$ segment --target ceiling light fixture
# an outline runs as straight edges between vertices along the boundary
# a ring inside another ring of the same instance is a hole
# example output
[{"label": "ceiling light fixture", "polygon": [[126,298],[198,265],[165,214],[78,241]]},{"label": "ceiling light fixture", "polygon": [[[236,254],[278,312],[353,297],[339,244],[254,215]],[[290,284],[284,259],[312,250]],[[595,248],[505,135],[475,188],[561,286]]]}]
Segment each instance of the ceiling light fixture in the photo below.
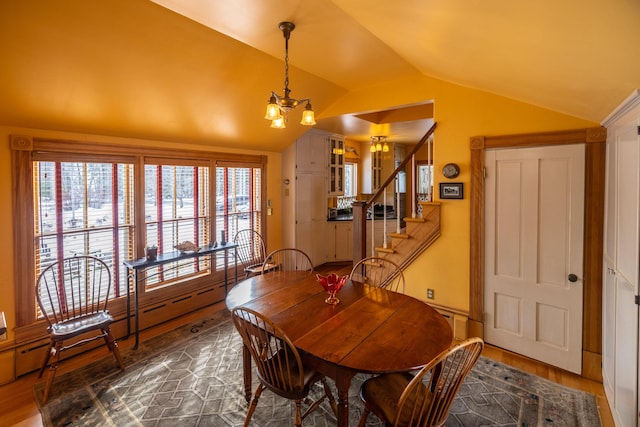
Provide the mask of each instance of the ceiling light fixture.
[{"label": "ceiling light fixture", "polygon": [[370,152],[374,153],[382,151],[383,152],[389,152],[389,147],[386,140],[387,136],[371,136]]},{"label": "ceiling light fixture", "polygon": [[284,96],[282,97],[272,91],[266,111],[265,119],[272,121],[271,127],[276,128],[285,128],[288,113],[300,105],[306,103],[302,116],[301,125],[311,126],[316,124],[314,113],[312,109],[311,102],[308,98],[298,100],[288,97],[291,91],[288,86],[289,82],[288,69],[289,71],[288,58],[288,43],[291,32],[295,29],[295,24],[288,22],[281,22],[278,27],[283,33],[285,41],[285,69],[284,92]]}]

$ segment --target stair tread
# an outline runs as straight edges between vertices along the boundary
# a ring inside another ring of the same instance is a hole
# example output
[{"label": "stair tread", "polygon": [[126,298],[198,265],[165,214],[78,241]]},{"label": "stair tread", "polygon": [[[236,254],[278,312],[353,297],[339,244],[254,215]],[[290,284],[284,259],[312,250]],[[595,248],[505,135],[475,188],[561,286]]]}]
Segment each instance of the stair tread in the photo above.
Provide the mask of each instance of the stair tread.
[{"label": "stair tread", "polygon": [[411,237],[408,234],[404,233],[389,233],[389,237],[390,236],[394,238],[407,239]]},{"label": "stair tread", "polygon": [[414,218],[408,217],[404,219],[405,222],[418,223],[422,223],[426,222],[426,219],[424,218]]},{"label": "stair tread", "polygon": [[392,248],[377,247],[374,249],[378,252],[389,253],[395,253],[395,252]]}]

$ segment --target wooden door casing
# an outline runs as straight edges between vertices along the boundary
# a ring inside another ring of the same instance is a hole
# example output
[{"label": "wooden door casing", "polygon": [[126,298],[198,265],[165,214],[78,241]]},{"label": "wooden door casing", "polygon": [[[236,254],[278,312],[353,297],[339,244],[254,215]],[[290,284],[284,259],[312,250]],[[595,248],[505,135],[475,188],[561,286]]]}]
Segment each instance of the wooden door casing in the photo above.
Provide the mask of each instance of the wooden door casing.
[{"label": "wooden door casing", "polygon": [[491,148],[526,147],[585,143],[585,149],[585,194],[584,261],[584,267],[582,376],[602,382],[601,366],[602,330],[602,260],[604,205],[605,159],[606,128],[602,127],[540,133],[494,136],[480,136],[471,138],[471,159],[470,266],[469,336],[483,336],[484,258],[484,150]]}]

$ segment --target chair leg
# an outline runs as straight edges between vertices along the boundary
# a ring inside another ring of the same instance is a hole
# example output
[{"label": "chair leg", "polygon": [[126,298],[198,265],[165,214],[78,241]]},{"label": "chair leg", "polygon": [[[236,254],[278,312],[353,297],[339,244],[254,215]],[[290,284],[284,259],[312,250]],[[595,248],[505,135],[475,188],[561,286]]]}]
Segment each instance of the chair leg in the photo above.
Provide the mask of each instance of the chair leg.
[{"label": "chair leg", "polygon": [[62,342],[57,342],[53,348],[51,348],[51,354],[53,358],[49,366],[49,371],[45,387],[43,398],[43,405],[47,402],[50,391],[57,369],[60,357],[61,350],[62,346]]},{"label": "chair leg", "polygon": [[39,372],[38,378],[41,378],[45,370],[48,365],[52,351],[53,345],[53,341],[51,341],[47,349],[45,356],[44,361]]},{"label": "chair leg", "polygon": [[366,420],[370,411],[365,407],[362,414],[358,424],[358,427],[365,427],[366,423]]},{"label": "chair leg", "polygon": [[110,330],[110,328],[106,328],[102,330],[105,342],[110,351],[112,352],[121,370],[124,371],[125,369],[124,365],[119,349],[119,347]]},{"label": "chair leg", "polygon": [[295,401],[295,416],[294,425],[297,427],[301,427],[302,425],[301,406],[302,400],[299,399]]},{"label": "chair leg", "polygon": [[263,384],[259,384],[257,389],[256,390],[254,397],[248,409],[244,424],[244,427],[248,427],[251,419],[255,410],[260,396],[262,392],[265,388]]},{"label": "chair leg", "polygon": [[332,393],[330,388],[325,378],[324,377],[321,381],[327,398],[336,417],[338,416],[338,411],[337,404]]}]

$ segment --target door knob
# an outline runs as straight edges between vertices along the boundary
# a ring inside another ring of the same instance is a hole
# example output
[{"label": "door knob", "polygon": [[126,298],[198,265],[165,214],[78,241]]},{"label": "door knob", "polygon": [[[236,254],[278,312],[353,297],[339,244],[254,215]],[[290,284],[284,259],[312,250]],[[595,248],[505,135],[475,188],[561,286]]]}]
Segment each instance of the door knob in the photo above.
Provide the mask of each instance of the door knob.
[{"label": "door knob", "polygon": [[573,274],[569,274],[568,276],[568,280],[571,282],[576,282],[578,279],[577,275]]}]

